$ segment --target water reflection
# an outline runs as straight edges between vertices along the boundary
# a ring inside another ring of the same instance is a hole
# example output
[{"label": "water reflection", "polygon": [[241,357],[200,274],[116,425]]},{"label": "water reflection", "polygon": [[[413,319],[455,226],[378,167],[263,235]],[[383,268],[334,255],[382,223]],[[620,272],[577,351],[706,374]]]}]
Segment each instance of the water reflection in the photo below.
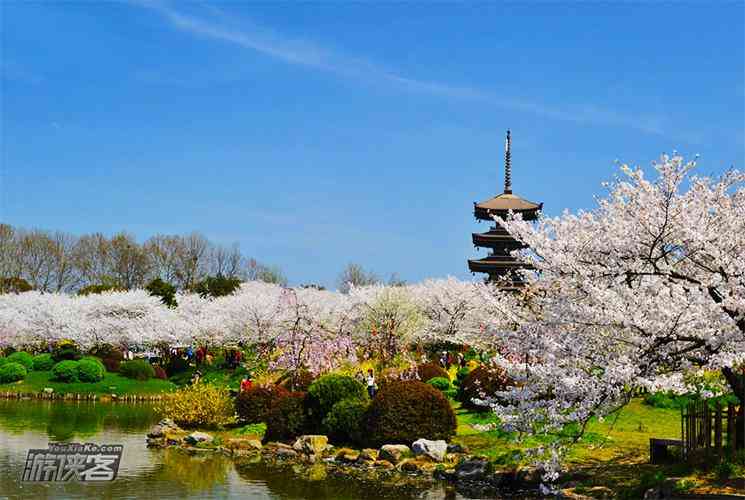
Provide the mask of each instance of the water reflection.
[{"label": "water reflection", "polygon": [[[325,472],[321,467],[299,471],[291,468],[269,468],[262,464],[245,461],[238,463],[222,455],[210,453],[191,455],[178,450],[152,450],[146,448],[144,434],[159,418],[148,404],[106,404],[89,402],[35,401],[0,400],[0,499],[131,499],[243,498],[260,499],[369,499],[447,498],[441,486],[425,491],[420,488],[361,481]],[[88,483],[19,483],[28,449],[45,447],[52,441],[92,442],[99,444],[124,444],[124,450],[118,477],[115,481],[100,484]]]}]

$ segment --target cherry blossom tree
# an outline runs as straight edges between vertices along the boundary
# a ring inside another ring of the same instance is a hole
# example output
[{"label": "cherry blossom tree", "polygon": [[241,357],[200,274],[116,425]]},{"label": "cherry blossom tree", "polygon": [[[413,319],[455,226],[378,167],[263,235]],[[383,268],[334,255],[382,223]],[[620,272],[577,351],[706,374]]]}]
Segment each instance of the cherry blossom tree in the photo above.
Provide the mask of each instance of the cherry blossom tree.
[{"label": "cherry blossom tree", "polygon": [[[506,395],[511,404],[493,406],[506,424],[527,432],[539,429],[557,429],[569,422],[585,423],[594,415],[603,415],[627,402],[632,387],[686,391],[684,375],[700,369],[720,370],[734,391],[742,398],[743,379],[736,371],[745,361],[745,174],[731,170],[717,179],[691,175],[696,164],[676,155],[663,157],[654,166],[658,179],[648,180],[641,169],[622,166],[623,177],[607,185],[609,193],[595,210],[541,219],[537,225],[516,218],[502,223],[514,236],[531,247],[518,253],[521,260],[534,266],[534,272],[524,272],[528,285],[515,329],[500,329],[495,337],[532,361],[527,364],[499,358],[518,382]],[[503,303],[517,299],[502,296],[494,299]]]}]

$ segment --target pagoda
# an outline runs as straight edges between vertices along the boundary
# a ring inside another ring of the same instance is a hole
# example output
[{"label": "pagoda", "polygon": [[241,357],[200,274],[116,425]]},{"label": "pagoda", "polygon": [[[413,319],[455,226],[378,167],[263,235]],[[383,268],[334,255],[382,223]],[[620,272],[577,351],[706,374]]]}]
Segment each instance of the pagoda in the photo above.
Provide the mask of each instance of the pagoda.
[{"label": "pagoda", "polygon": [[485,258],[474,260],[468,260],[469,270],[473,273],[484,273],[488,275],[487,281],[500,283],[503,288],[517,288],[523,285],[523,280],[517,271],[528,267],[511,256],[510,252],[526,246],[515,239],[500,225],[495,221],[494,216],[506,219],[509,212],[522,215],[523,220],[536,220],[543,205],[526,200],[513,194],[511,180],[511,135],[508,129],[505,144],[505,168],[504,191],[496,196],[480,203],[474,203],[474,216],[481,221],[488,221],[494,223],[486,233],[472,233],[472,239],[475,247],[484,247],[492,250]]}]

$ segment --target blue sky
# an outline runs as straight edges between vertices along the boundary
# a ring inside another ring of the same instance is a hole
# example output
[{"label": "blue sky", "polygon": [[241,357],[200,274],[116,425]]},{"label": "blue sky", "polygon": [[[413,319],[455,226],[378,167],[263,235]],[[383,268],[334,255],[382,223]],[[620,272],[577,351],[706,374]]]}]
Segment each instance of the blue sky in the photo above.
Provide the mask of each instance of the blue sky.
[{"label": "blue sky", "polygon": [[593,206],[593,196],[602,193],[600,183],[618,172],[614,160],[646,165],[665,151],[700,155],[700,173],[717,174],[731,166],[745,168],[745,6],[744,2],[545,3],[189,2],[10,2],[2,2],[2,165],[0,169],[0,221],[21,226],[64,230],[75,233],[131,231],[141,240],[153,234],[199,231],[217,243],[239,242],[244,253],[281,267],[293,283],[319,282],[331,286],[346,263],[355,261],[385,277],[395,272],[408,281],[449,275],[470,279],[465,259],[485,255],[472,248],[469,233],[487,227],[473,220],[471,203],[493,196],[501,186],[504,131],[512,128],[514,192],[534,201],[543,201],[548,215]]}]

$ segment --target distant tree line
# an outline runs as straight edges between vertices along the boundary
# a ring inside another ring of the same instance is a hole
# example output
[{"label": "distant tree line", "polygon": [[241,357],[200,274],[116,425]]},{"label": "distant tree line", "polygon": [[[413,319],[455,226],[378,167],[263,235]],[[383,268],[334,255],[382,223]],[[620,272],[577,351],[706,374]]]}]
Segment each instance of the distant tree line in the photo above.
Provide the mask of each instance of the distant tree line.
[{"label": "distant tree line", "polygon": [[216,288],[216,277],[234,282],[260,281],[285,285],[287,281],[280,269],[262,264],[242,254],[237,243],[227,246],[212,243],[197,231],[186,235],[154,235],[141,244],[129,233],[121,232],[109,237],[101,233],[95,233],[76,236],[66,232],[16,228],[7,224],[0,224],[0,292],[21,292],[33,289],[44,292],[94,293],[106,290],[128,290],[144,288],[156,279],[181,291],[192,291],[199,293]]}]

